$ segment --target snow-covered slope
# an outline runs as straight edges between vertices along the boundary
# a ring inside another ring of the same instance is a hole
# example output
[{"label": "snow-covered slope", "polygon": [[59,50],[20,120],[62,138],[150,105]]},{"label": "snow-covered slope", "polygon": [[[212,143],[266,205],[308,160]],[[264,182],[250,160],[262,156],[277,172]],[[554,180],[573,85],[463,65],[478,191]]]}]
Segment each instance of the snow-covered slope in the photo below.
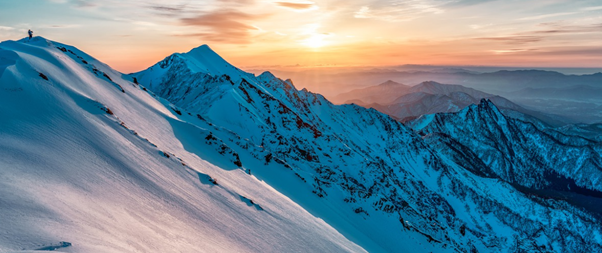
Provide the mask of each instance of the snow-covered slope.
[{"label": "snow-covered slope", "polygon": [[[318,217],[314,216],[264,182],[247,173],[236,154],[210,133],[216,129],[195,116],[179,115],[167,101],[154,97],[132,80],[73,47],[37,37],[31,40],[7,41],[0,43],[0,251],[58,250],[68,252],[364,252],[362,248],[347,239]],[[200,48],[199,55],[190,54],[200,61],[190,68],[215,73],[234,74]]]},{"label": "snow-covered slope", "polygon": [[[199,118],[190,122],[210,129],[211,134],[198,136],[183,136],[189,144],[209,140],[223,142],[222,148],[235,155],[245,172],[253,174],[332,226],[348,238],[370,252],[476,252],[558,251],[573,252],[602,250],[601,222],[590,212],[561,200],[548,199],[518,190],[518,186],[497,177],[497,171],[489,167],[468,149],[458,146],[466,159],[459,160],[423,139],[410,128],[375,110],[352,105],[335,106],[320,95],[296,89],[290,80],[281,80],[267,72],[256,77],[246,73],[224,74],[191,68],[191,56],[204,65],[204,60],[190,55],[175,54],[149,69],[132,75],[143,85],[175,105],[173,111]],[[190,146],[188,150],[202,157],[208,157],[203,151]],[[579,163],[575,159],[561,165],[569,167]]]}]

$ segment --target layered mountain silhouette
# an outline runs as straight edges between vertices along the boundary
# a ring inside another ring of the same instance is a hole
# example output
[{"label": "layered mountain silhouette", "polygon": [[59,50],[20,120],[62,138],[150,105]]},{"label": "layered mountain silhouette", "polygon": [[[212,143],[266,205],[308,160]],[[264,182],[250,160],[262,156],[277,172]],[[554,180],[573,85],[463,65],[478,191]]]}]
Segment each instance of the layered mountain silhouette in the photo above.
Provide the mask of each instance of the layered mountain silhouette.
[{"label": "layered mountain silhouette", "polygon": [[[373,108],[403,122],[412,120],[421,115],[446,112],[456,112],[472,104],[478,104],[481,99],[486,98],[492,101],[508,116],[531,122],[537,125],[541,128],[552,127],[560,127],[575,122],[567,118],[552,114],[544,113],[526,108],[515,103],[503,97],[487,93],[460,85],[443,84],[431,81],[427,81],[411,87],[403,85],[392,85],[388,83],[352,91],[338,96],[350,99],[345,103],[354,103],[369,108]],[[398,96],[396,99],[390,99],[394,96]],[[371,101],[371,103],[363,102],[365,101]]]}]

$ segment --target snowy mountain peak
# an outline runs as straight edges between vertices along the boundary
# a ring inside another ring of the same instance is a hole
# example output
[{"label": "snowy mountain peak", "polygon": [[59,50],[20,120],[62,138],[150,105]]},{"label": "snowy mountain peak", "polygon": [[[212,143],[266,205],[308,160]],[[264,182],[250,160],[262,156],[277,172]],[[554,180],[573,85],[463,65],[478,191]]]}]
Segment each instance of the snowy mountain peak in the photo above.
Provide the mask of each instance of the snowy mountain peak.
[{"label": "snowy mountain peak", "polygon": [[178,55],[188,61],[188,65],[193,72],[205,72],[212,74],[216,74],[224,70],[224,68],[232,68],[234,67],[212,50],[209,46],[205,45],[200,46],[195,48],[186,53]]},{"label": "snowy mountain peak", "polygon": [[496,107],[494,103],[489,99],[487,98],[481,98],[479,105],[480,107],[487,108],[494,108]]},{"label": "snowy mountain peak", "polygon": [[467,119],[474,120],[478,120],[484,118],[494,119],[499,121],[504,119],[505,117],[495,104],[490,100],[486,98],[482,98],[478,104],[473,104],[465,108],[458,113],[462,115]]},{"label": "snowy mountain peak", "polygon": [[243,79],[247,80],[255,76],[245,72],[235,67],[228,62],[206,45],[202,45],[193,49],[186,53],[176,53],[169,56],[163,60],[145,70],[131,74],[134,77],[142,84],[151,88],[156,85],[164,84],[166,79],[174,78],[173,73],[177,73],[179,75],[186,76],[192,80],[211,78],[221,78],[233,83],[240,83]]},{"label": "snowy mountain peak", "polygon": [[263,83],[263,86],[264,84],[266,88],[269,88],[275,91],[279,89],[281,89],[285,91],[295,91],[297,90],[293,83],[291,79],[283,80],[277,77],[270,72],[269,71],[265,71],[260,75],[256,78],[259,83]]},{"label": "snowy mountain peak", "polygon": [[503,114],[499,109],[490,99],[486,98],[482,98],[478,106],[480,110],[490,113],[492,115],[503,117]]},{"label": "snowy mountain peak", "polygon": [[208,54],[212,54],[220,58],[222,57],[220,56],[207,45],[208,44],[204,44],[190,50],[187,54],[193,53]]},{"label": "snowy mountain peak", "polygon": [[274,75],[272,75],[274,74],[268,71],[266,71],[264,72],[258,76],[256,77],[259,79],[264,80],[268,80],[279,79]]},{"label": "snowy mountain peak", "polygon": [[208,45],[202,45],[198,47],[193,49],[186,53],[182,54],[175,54],[185,61],[187,67],[194,73],[200,72],[209,74],[214,75],[219,75],[226,74],[234,76],[238,76],[240,70],[233,66],[212,50]]}]

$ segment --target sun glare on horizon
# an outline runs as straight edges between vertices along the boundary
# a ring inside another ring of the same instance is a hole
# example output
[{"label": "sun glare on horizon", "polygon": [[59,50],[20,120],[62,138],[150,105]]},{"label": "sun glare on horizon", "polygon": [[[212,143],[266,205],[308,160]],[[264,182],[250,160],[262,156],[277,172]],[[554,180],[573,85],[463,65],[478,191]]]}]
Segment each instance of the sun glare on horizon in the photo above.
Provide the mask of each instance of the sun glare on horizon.
[{"label": "sun glare on horizon", "polygon": [[327,36],[323,34],[313,34],[308,38],[302,41],[302,44],[308,47],[313,48],[315,49],[324,47],[326,45],[326,41],[323,39]]}]

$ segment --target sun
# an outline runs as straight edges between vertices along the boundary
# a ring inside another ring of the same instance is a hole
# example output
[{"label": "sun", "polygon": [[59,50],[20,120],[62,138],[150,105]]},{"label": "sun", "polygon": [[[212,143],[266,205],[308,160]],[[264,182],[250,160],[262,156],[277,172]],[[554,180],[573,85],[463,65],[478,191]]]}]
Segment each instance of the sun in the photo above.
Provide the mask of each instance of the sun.
[{"label": "sun", "polygon": [[324,37],[326,37],[322,34],[314,34],[310,36],[310,37],[303,41],[302,45],[303,44],[311,48],[319,48],[323,47],[326,43],[324,40]]}]

